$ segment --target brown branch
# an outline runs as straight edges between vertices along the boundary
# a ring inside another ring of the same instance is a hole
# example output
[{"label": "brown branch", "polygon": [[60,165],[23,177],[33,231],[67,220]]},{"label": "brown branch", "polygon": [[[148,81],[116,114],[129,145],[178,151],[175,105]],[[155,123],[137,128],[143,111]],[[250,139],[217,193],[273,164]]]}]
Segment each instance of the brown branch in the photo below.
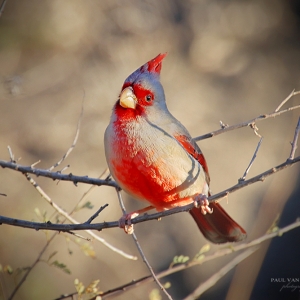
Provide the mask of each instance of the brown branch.
[{"label": "brown branch", "polygon": [[[100,231],[108,228],[119,227],[119,223],[118,221],[90,224],[53,224],[50,222],[44,223],[32,222],[0,216],[0,224],[4,224],[27,228],[38,230],[48,230],[61,231],[90,230],[96,230]],[[208,199],[210,202],[214,202],[229,195],[229,194],[234,192],[247,186],[255,183],[260,181],[264,181],[268,177],[300,161],[300,156],[299,156],[291,160],[289,159],[285,162],[262,173],[256,176],[244,181],[242,181],[235,185],[219,193],[209,197]],[[155,213],[150,215],[146,214],[137,217],[131,220],[131,223],[134,224],[151,220],[156,220],[166,216],[185,211],[187,211],[194,207],[193,203],[183,206],[174,208],[166,211]]]},{"label": "brown branch", "polygon": [[108,205],[109,204],[105,204],[105,205],[100,207],[85,223],[87,224],[91,224],[92,221],[99,216],[99,215]]},{"label": "brown branch", "polygon": [[0,166],[3,168],[8,168],[22,173],[26,173],[33,174],[39,177],[40,176],[50,178],[54,180],[67,181],[72,181],[76,186],[78,182],[79,183],[82,183],[100,186],[105,185],[105,186],[118,187],[117,183],[115,181],[111,180],[103,180],[95,178],[91,178],[87,176],[78,176],[71,174],[73,173],[65,174],[61,174],[59,171],[55,172],[51,172],[47,170],[34,168],[30,166],[25,166],[12,162],[1,160],[0,161]]},{"label": "brown branch", "polygon": [[255,159],[256,159],[257,153],[260,147],[263,140],[263,137],[261,137],[259,142],[254,153],[252,158],[249,164],[244,173],[243,177],[239,179],[239,182],[244,181],[249,171],[253,164]]},{"label": "brown branch", "polygon": [[284,103],[285,103],[294,96],[300,94],[300,91],[293,91],[286,99],[282,101],[280,105],[276,108],[274,112],[268,114],[264,114],[257,117],[248,121],[237,124],[231,126],[225,125],[227,126],[221,126],[222,128],[200,136],[193,138],[193,140],[197,142],[198,141],[216,136],[217,135],[222,134],[226,132],[245,127],[250,127],[256,131],[255,128],[255,123],[259,121],[273,117],[275,117],[287,112],[300,108],[300,105],[290,107],[284,110],[278,111]]}]

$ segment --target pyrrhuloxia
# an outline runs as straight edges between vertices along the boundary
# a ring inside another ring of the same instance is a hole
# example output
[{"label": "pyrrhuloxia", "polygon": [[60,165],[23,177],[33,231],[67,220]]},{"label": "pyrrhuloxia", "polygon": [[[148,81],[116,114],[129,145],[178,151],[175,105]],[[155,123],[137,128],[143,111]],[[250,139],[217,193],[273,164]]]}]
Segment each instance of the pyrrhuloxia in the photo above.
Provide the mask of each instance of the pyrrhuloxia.
[{"label": "pyrrhuloxia", "polygon": [[[166,105],[164,91],[160,81],[160,74],[162,61],[166,54],[160,54],[142,66],[134,72],[125,80],[118,100],[113,108],[111,119],[105,133],[105,152],[107,161],[111,174],[121,188],[135,199],[148,201],[151,205],[159,211],[185,205],[194,201],[202,203],[200,207],[195,207],[189,211],[204,236],[213,243],[223,243],[243,240],[246,236],[245,230],[234,221],[218,203],[211,203],[209,208],[206,197],[210,195],[209,186],[210,179],[207,165],[204,157],[199,147],[193,140],[186,128],[170,113]],[[126,218],[129,218],[137,214],[129,214]]]}]

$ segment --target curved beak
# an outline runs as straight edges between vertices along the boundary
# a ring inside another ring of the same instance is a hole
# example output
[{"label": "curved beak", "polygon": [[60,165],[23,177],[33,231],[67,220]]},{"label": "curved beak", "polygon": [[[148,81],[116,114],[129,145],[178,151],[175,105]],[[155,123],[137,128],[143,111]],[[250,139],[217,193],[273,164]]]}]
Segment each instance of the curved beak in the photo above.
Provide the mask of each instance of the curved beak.
[{"label": "curved beak", "polygon": [[120,105],[125,108],[129,108],[136,109],[137,99],[133,91],[132,87],[127,87],[121,92],[120,97]]}]

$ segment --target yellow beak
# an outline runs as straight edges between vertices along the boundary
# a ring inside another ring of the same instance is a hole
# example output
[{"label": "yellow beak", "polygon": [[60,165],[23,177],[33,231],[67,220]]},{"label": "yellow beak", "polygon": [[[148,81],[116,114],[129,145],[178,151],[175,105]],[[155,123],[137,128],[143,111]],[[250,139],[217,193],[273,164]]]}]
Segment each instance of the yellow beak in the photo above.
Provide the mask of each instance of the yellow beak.
[{"label": "yellow beak", "polygon": [[125,108],[129,108],[136,109],[137,99],[133,91],[132,87],[127,87],[121,92],[120,99],[120,105]]}]

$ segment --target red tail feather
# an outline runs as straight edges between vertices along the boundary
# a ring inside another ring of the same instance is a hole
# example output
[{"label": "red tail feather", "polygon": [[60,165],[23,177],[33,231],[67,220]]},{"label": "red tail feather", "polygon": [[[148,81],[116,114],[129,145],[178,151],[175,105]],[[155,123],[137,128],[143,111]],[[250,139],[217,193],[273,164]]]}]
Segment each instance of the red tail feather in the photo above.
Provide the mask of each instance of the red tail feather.
[{"label": "red tail feather", "polygon": [[214,243],[218,243],[235,242],[241,241],[246,238],[246,234],[245,230],[232,219],[218,203],[211,203],[210,206],[213,210],[213,213],[204,215],[201,213],[200,209],[196,208],[196,207],[189,211],[194,219],[202,233],[207,239]]}]

